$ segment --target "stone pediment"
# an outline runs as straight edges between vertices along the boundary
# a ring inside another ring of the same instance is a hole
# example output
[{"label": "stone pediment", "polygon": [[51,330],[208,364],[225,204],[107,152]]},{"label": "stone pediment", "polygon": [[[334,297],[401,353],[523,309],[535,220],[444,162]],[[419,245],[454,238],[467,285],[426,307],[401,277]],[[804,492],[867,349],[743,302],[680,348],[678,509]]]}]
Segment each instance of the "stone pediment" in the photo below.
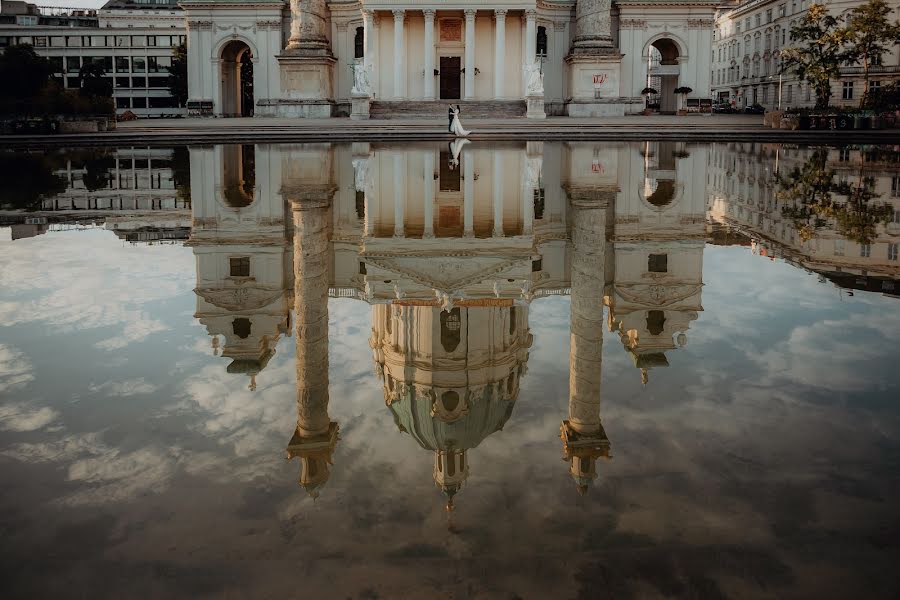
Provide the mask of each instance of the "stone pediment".
[{"label": "stone pediment", "polygon": [[529,273],[531,255],[510,257],[506,256],[430,256],[426,257],[398,256],[365,257],[366,262],[406,277],[424,286],[448,293],[458,290],[470,285],[481,283],[515,266],[528,264]]},{"label": "stone pediment", "polygon": [[231,312],[256,310],[267,306],[282,298],[285,293],[281,290],[274,290],[243,286],[231,288],[195,288],[195,293],[214,306]]},{"label": "stone pediment", "polygon": [[637,305],[656,308],[668,306],[699,294],[702,288],[701,284],[668,285],[650,284],[631,284],[629,285],[616,285],[615,290],[618,296],[630,303]]}]

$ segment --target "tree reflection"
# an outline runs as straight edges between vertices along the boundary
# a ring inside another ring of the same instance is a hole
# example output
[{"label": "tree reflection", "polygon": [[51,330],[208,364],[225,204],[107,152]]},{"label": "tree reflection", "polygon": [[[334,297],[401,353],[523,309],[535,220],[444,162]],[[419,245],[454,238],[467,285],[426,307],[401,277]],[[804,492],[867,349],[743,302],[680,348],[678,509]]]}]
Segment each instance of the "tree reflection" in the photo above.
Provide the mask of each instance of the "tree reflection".
[{"label": "tree reflection", "polygon": [[24,210],[35,210],[40,208],[42,200],[53,197],[64,192],[68,186],[65,178],[53,172],[61,167],[62,160],[58,155],[48,153],[3,152],[0,156],[0,180],[4,181],[0,189],[0,207]]},{"label": "tree reflection", "polygon": [[814,150],[802,165],[791,170],[787,175],[779,178],[778,199],[786,203],[782,210],[783,215],[792,220],[802,241],[807,241],[815,236],[818,229],[832,224],[839,235],[860,244],[870,244],[875,234],[878,223],[886,223],[892,218],[893,208],[883,203],[871,202],[881,195],[875,190],[874,178],[866,175],[868,163],[880,156],[880,152],[860,153],[854,184],[836,177],[836,171],[828,167],[828,148],[819,148]]}]

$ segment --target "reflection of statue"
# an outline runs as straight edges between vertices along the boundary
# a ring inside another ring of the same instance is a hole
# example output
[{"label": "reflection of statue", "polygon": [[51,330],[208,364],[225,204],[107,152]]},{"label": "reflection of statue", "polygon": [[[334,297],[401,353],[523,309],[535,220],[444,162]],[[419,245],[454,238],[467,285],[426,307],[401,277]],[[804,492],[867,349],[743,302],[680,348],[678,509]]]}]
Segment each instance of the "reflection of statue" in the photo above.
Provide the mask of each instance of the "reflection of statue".
[{"label": "reflection of statue", "polygon": [[352,165],[354,170],[355,190],[362,192],[366,191],[366,187],[368,176],[369,163],[368,158],[353,158]]},{"label": "reflection of statue", "polygon": [[371,96],[371,89],[369,77],[369,68],[364,62],[357,62],[352,65],[353,71],[353,86],[351,90],[351,94],[358,95]]},{"label": "reflection of statue", "polygon": [[526,83],[526,96],[536,96],[544,94],[544,86],[542,69],[539,61],[535,61],[524,66],[524,79]]}]

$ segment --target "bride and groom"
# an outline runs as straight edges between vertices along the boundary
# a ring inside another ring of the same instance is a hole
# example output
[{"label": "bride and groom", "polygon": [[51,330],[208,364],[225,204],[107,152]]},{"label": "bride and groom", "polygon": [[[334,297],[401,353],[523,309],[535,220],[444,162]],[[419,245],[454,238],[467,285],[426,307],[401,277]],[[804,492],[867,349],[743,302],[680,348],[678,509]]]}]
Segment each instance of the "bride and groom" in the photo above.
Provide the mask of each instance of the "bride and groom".
[{"label": "bride and groom", "polygon": [[453,107],[451,104],[448,109],[448,132],[458,137],[467,137],[471,132],[466,130],[462,127],[459,117],[460,111],[460,106]]}]

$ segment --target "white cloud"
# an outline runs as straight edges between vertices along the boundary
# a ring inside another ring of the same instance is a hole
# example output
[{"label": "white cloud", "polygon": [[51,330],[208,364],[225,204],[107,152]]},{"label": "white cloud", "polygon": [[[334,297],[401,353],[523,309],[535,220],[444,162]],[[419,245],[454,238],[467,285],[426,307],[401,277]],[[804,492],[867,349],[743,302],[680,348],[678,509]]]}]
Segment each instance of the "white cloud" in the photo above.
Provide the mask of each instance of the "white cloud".
[{"label": "white cloud", "polygon": [[90,392],[104,394],[113,397],[126,397],[145,394],[151,394],[157,391],[158,387],[148,382],[143,378],[135,378],[121,381],[109,381],[102,384],[92,384],[88,387]]},{"label": "white cloud", "polygon": [[26,386],[29,382],[34,380],[33,369],[31,363],[25,355],[11,347],[0,344],[0,392],[8,392],[20,389]]},{"label": "white cloud", "polygon": [[0,405],[0,429],[8,431],[23,432],[35,431],[43,428],[56,420],[59,416],[57,412],[49,407],[35,408],[19,403]]}]

